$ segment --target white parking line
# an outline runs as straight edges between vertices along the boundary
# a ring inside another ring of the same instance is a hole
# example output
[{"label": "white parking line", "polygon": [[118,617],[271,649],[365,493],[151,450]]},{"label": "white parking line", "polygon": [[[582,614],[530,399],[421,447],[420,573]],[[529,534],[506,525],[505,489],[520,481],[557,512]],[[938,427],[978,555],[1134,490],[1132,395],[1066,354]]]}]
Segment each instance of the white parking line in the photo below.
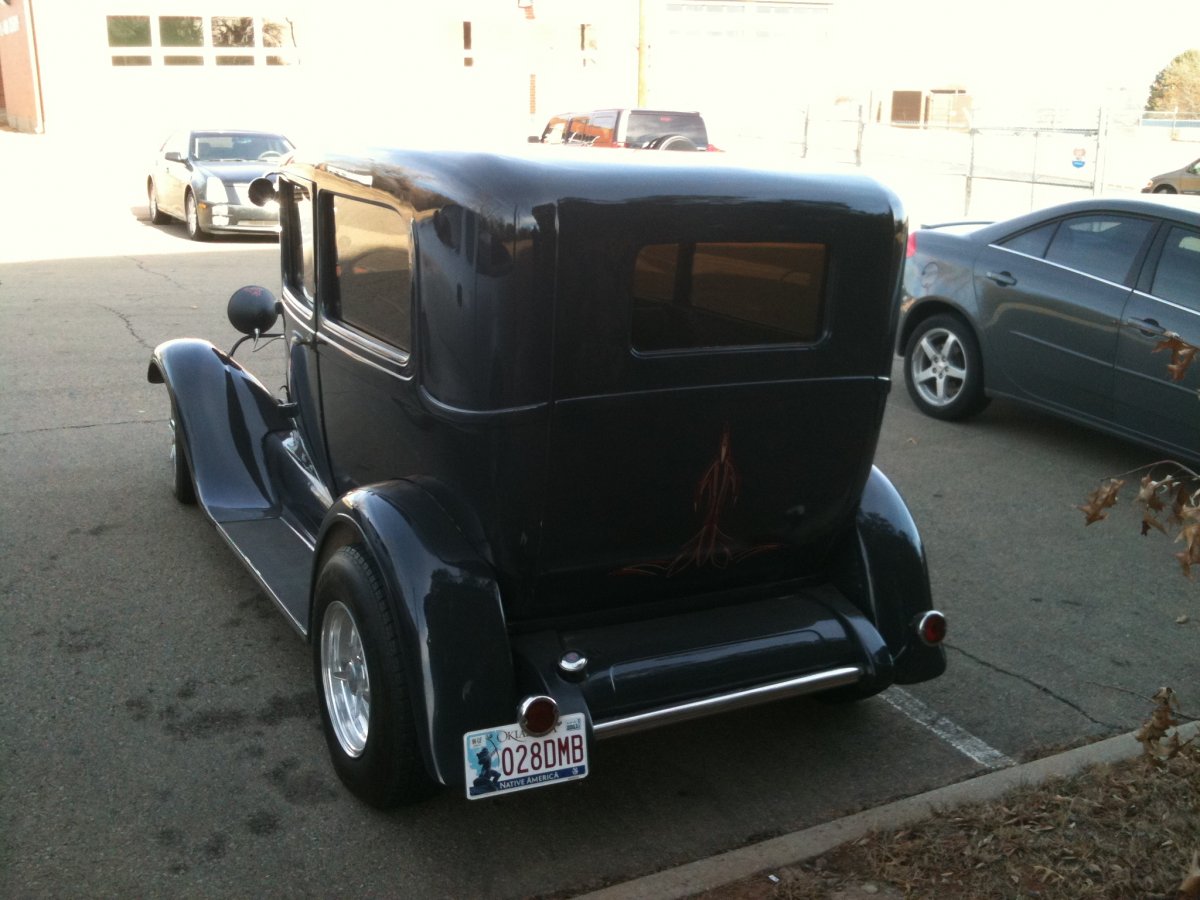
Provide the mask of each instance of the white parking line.
[{"label": "white parking line", "polygon": [[913,721],[923,726],[966,756],[985,768],[998,769],[1015,765],[1015,761],[959,727],[902,689],[894,687],[879,695],[883,700]]}]

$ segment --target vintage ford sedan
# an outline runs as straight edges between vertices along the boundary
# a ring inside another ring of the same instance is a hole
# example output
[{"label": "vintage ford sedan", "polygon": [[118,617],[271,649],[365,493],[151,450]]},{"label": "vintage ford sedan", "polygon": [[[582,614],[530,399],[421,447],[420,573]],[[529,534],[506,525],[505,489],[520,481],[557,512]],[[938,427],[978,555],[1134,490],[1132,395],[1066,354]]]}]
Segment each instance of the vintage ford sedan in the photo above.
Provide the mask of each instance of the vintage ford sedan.
[{"label": "vintage ford sedan", "polygon": [[[280,203],[282,292],[247,286],[230,298],[230,321],[245,334],[228,354],[204,339],[174,339],[155,348],[147,376],[169,392],[175,495],[200,506],[311,649],[315,683],[333,766],[350,791],[377,807],[412,801],[445,784],[478,798],[581,778],[603,762],[596,740],[801,693],[848,701],[943,673],[945,620],[932,606],[922,541],[900,495],[872,462],[888,391],[906,223],[895,195],[867,177],[762,171],[681,154],[589,158],[541,146],[516,155],[378,149],[354,154],[299,156],[254,190],[259,201]],[[275,337],[287,348],[287,384],[278,397],[233,358],[239,343]]]}]

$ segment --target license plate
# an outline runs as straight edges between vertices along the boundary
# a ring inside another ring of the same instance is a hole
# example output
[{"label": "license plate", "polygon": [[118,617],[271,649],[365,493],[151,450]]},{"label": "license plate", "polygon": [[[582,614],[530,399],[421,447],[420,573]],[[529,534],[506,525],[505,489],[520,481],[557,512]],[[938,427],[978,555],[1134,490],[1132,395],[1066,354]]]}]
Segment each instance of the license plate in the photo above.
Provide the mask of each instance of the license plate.
[{"label": "license plate", "polygon": [[551,733],[538,737],[530,737],[516,724],[471,732],[464,735],[466,790],[468,799],[477,799],[502,793],[529,789],[584,778],[587,774],[587,745],[583,713],[562,716]]}]

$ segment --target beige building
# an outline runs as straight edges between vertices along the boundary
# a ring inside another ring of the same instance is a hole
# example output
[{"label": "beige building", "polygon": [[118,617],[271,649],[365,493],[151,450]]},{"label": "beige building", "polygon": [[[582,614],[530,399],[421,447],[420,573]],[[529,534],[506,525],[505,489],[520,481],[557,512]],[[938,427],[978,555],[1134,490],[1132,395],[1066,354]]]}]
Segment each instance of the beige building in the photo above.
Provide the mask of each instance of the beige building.
[{"label": "beige building", "polygon": [[522,141],[553,113],[599,106],[649,106],[700,109],[726,131],[782,127],[816,95],[831,97],[833,0],[449,0],[440,3],[344,1],[336,5],[308,0],[107,0],[78,4],[52,0],[0,0],[0,93],[8,126],[30,132],[108,132],[114,140],[147,142],[180,125],[276,128],[302,138],[324,126],[386,138],[497,142]]}]

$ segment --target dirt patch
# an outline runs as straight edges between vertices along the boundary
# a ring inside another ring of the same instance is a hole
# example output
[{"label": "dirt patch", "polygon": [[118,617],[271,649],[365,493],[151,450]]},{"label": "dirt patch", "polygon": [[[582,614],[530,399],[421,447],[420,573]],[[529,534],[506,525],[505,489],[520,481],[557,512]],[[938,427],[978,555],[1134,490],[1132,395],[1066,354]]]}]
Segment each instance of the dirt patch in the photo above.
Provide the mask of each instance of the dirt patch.
[{"label": "dirt patch", "polygon": [[740,881],[696,896],[705,900],[852,900],[935,897],[950,900],[1008,900],[1019,897],[1072,900],[1083,897],[1200,900],[1200,749],[1198,741],[1178,749],[1166,760],[1149,754],[1123,763],[1094,767],[1074,776],[1016,790],[996,801],[945,811],[911,826],[891,832],[872,833],[816,859]]}]

